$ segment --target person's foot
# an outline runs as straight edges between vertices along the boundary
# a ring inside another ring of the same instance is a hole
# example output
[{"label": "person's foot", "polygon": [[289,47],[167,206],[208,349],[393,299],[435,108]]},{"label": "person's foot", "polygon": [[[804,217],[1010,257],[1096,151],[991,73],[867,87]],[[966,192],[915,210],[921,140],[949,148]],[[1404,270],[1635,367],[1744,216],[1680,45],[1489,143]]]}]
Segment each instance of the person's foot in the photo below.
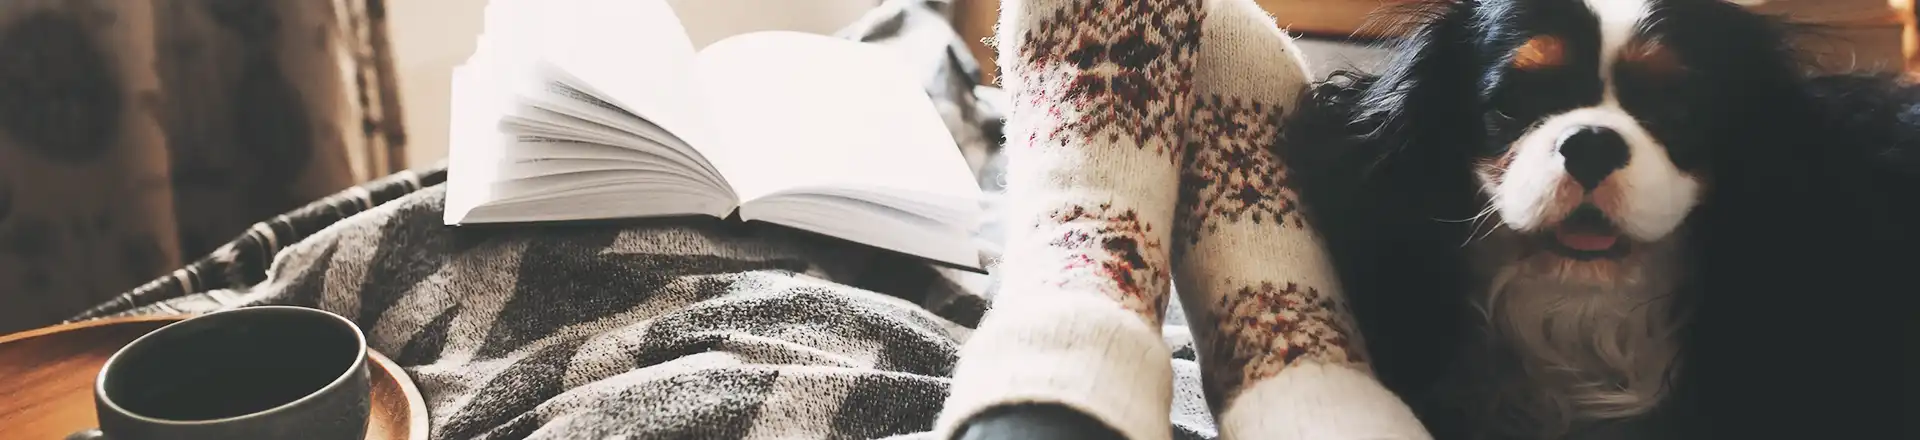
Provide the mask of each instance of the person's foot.
[{"label": "person's foot", "polygon": [[963,425],[954,440],[1125,440],[1121,434],[1094,418],[1079,411],[1057,404],[1020,404],[997,407],[984,411]]}]

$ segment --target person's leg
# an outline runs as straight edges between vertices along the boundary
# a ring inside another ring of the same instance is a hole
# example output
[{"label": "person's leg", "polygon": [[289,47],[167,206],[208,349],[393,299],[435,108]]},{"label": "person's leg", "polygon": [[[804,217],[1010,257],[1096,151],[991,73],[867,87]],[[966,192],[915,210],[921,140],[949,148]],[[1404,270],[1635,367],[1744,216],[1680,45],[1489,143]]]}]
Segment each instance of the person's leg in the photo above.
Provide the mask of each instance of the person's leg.
[{"label": "person's leg", "polygon": [[1226,439],[1420,439],[1429,437],[1402,402],[1373,379],[1324,254],[1298,211],[1282,166],[1269,149],[1281,129],[1277,124],[1310,80],[1295,46],[1251,0],[1157,1],[1021,0],[1004,3],[998,38],[1004,83],[1015,100],[1008,124],[1008,189],[1012,207],[1007,257],[997,269],[1006,277],[1000,299],[962,351],[952,395],[936,429],[943,440],[958,428],[970,439],[1012,439],[1065,430],[1098,436],[1090,420],[1132,440],[1169,437],[1170,357],[1158,335],[1172,269],[1197,338],[1210,399]]},{"label": "person's leg", "polygon": [[1406,405],[1372,376],[1362,343],[1325,251],[1304,216],[1288,179],[1288,170],[1272,150],[1284,127],[1280,123],[1312,81],[1298,48],[1257,5],[1245,0],[1212,0],[1206,10],[1208,21],[1196,63],[1194,116],[1188,127],[1189,159],[1183,171],[1176,238],[1175,279],[1199,347],[1208,396],[1224,439],[1413,439],[1430,437]]},{"label": "person's leg", "polygon": [[963,425],[987,427],[1014,424],[1006,433],[1080,425],[1057,411],[1019,417],[1020,409],[992,413],[992,408],[1023,404],[1050,404],[1077,412],[1130,439],[1162,439],[1170,436],[1171,354],[1159,335],[1169,290],[1169,251],[1186,119],[1192,107],[1192,77],[1202,18],[1201,2],[1182,0],[1004,0],[997,38],[1002,83],[1012,100],[1006,128],[1006,249],[995,270],[1004,278],[993,307],[962,349],[951,394],[936,429],[944,440]]}]

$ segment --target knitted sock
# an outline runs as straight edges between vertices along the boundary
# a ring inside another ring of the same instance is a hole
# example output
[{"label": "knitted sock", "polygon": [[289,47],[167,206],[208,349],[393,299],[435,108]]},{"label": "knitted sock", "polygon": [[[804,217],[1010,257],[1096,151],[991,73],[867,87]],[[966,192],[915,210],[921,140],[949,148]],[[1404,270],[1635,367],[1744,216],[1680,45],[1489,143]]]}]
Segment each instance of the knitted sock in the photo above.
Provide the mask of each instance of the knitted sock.
[{"label": "knitted sock", "polygon": [[1287,171],[1272,149],[1283,127],[1279,123],[1311,81],[1300,51],[1268,15],[1250,0],[1210,0],[1194,78],[1195,109],[1187,129],[1190,155],[1182,175],[1174,271],[1193,331],[1201,347],[1203,376],[1223,437],[1231,439],[1406,439],[1431,438],[1403,402],[1373,379],[1362,345],[1326,253],[1298,207],[1297,198],[1287,184]]},{"label": "knitted sock", "polygon": [[1007,124],[1007,248],[997,270],[1004,279],[994,307],[963,347],[951,396],[936,426],[937,438],[950,438],[955,427],[989,407],[1022,403],[1056,403],[1085,412],[1134,440],[1163,439],[1170,435],[1171,375],[1168,350],[1159,336],[1171,275],[1176,274],[1202,354],[1208,392],[1224,437],[1254,439],[1412,439],[1429,437],[1401,402],[1372,378],[1324,255],[1296,208],[1281,165],[1269,150],[1285,110],[1308,81],[1296,47],[1251,0],[1009,0],[1003,2],[997,40],[1003,84],[1014,100]]},{"label": "knitted sock", "polygon": [[1170,435],[1171,354],[1158,334],[1169,292],[1171,236],[1182,155],[1183,122],[1193,107],[1193,68],[1201,32],[1201,2],[1182,0],[1002,0],[996,39],[1002,85],[1012,98],[1006,125],[1006,246],[995,271],[1003,279],[993,307],[962,348],[951,393],[936,427],[937,438],[950,439],[955,426],[994,406],[1021,403],[1056,403],[1084,412],[1133,440],[1164,439]]}]

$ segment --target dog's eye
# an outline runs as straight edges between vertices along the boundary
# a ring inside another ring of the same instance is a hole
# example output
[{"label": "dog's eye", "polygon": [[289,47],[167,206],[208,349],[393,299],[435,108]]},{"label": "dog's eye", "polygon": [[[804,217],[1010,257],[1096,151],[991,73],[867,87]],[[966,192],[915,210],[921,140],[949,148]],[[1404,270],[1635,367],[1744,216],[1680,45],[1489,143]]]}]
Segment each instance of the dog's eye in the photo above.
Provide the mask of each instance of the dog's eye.
[{"label": "dog's eye", "polygon": [[1502,110],[1495,109],[1485,114],[1484,121],[1486,128],[1492,136],[1480,149],[1479,154],[1488,157],[1502,155],[1509,149],[1509,145],[1527,125],[1525,122]]},{"label": "dog's eye", "polygon": [[1498,95],[1490,102],[1491,108],[1488,119],[1501,123],[1504,127],[1526,123],[1526,119],[1538,117],[1545,108],[1539,97],[1530,97],[1512,91],[1508,91]]}]

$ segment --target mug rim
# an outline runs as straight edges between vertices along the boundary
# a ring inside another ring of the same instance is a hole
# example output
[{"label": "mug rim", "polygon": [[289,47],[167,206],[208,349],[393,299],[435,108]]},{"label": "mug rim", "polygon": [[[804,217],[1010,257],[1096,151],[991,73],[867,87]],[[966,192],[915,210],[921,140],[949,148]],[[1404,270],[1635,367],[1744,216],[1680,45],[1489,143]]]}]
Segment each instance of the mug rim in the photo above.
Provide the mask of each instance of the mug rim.
[{"label": "mug rim", "polygon": [[[109,357],[96,375],[94,390],[97,400],[119,414],[146,423],[187,426],[216,424],[269,415],[315,398],[327,390],[334,389],[349,379],[356,370],[363,369],[370,350],[363,332],[355,323],[341,315],[317,308],[282,305],[262,305],[223,310],[192,317],[161,327],[139,337],[122,347]],[[289,310],[304,313],[317,313],[344,325],[353,335],[358,343],[355,360],[351,366],[325,385],[298,398],[265,410],[215,419],[197,420],[181,420],[158,418],[137,413],[123,408],[106,393],[106,378],[118,359],[132,347],[174,326],[203,318],[222,314],[240,312],[248,310]]]}]

